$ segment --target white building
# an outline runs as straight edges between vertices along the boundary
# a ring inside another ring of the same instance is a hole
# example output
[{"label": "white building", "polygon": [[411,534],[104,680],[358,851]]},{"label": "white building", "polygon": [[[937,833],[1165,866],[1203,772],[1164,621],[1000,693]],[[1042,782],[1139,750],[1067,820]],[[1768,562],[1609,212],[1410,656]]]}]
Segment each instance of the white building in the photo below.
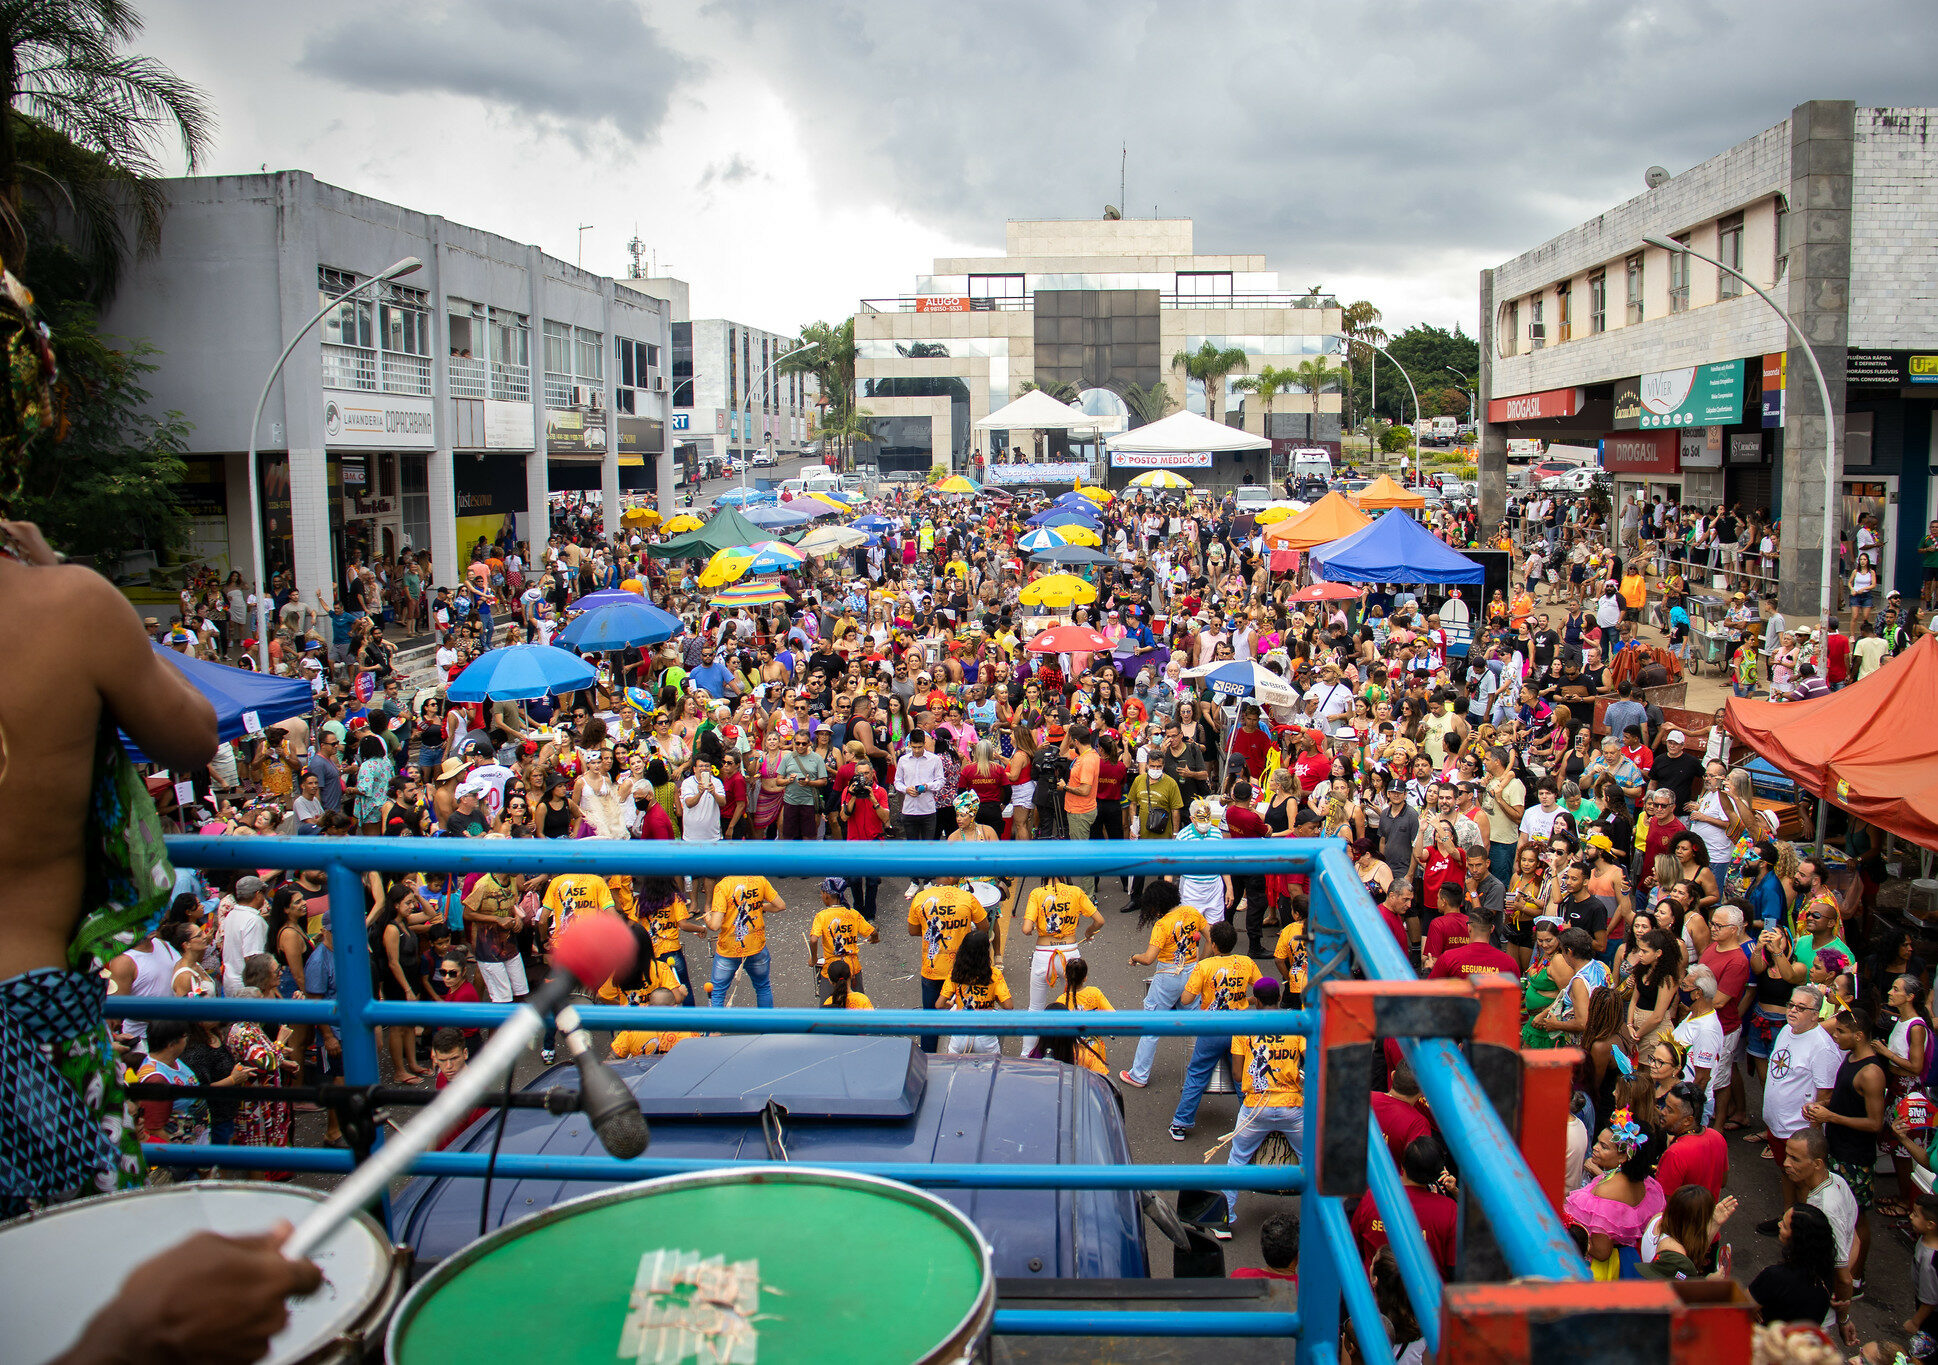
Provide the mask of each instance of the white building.
[{"label": "white building", "polygon": [[[327,185],[303,171],[168,181],[169,214],[158,252],[135,261],[102,324],[108,334],[148,340],[162,352],[148,384],[156,410],[180,410],[193,424],[189,501],[199,553],[225,573],[232,565],[253,579],[251,537],[260,534],[270,573],[293,566],[299,592],[335,594],[348,558],[430,546],[436,583],[456,583],[471,545],[515,517],[519,537],[530,539],[552,490],[601,490],[609,519],[617,517],[625,495],[669,498],[673,482],[667,437],[669,320],[666,302],[505,238]],[[329,299],[410,256],[423,267],[341,304],[299,340],[273,387],[257,433],[260,523],[251,528],[247,427],[264,379],[285,343]]]},{"label": "white building", "polygon": [[1645,244],[1646,236],[1669,238],[1738,268],[1797,319],[1827,376],[1839,465],[1829,526],[1850,531],[1862,512],[1874,515],[1883,539],[1882,584],[1914,593],[1922,575],[1916,546],[1938,503],[1930,434],[1938,395],[1938,144],[1932,109],[1859,108],[1846,101],[1814,101],[1762,132],[1482,275],[1483,518],[1497,516],[1507,438],[1528,437],[1596,446],[1619,495],[1673,498],[1704,507],[1770,508],[1783,519],[1777,590],[1786,613],[1815,611],[1826,524],[1823,408],[1805,355],[1773,309],[1715,266]]}]

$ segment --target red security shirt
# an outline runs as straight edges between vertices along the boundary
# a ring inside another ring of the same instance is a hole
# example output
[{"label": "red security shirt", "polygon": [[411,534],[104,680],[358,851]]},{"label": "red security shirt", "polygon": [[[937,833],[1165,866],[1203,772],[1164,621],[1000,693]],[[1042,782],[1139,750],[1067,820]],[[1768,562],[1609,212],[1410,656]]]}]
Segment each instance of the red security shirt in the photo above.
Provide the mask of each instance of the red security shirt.
[{"label": "red security shirt", "polygon": [[1432,1135],[1431,1124],[1423,1112],[1416,1106],[1385,1092],[1374,1092],[1371,1096],[1371,1111],[1379,1123],[1387,1145],[1397,1166],[1409,1142]]},{"label": "red security shirt", "polygon": [[1520,969],[1515,959],[1507,953],[1488,944],[1469,942],[1449,949],[1435,959],[1435,964],[1429,974],[1430,979],[1443,979],[1483,973],[1502,973],[1512,977],[1518,977]]},{"label": "red security shirt", "polygon": [[[1404,1189],[1424,1234],[1427,1246],[1443,1276],[1451,1280],[1454,1268],[1457,1207],[1454,1198],[1408,1184]],[[1388,1245],[1388,1236],[1370,1189],[1362,1198],[1350,1221],[1364,1263],[1369,1264],[1379,1248]]]}]

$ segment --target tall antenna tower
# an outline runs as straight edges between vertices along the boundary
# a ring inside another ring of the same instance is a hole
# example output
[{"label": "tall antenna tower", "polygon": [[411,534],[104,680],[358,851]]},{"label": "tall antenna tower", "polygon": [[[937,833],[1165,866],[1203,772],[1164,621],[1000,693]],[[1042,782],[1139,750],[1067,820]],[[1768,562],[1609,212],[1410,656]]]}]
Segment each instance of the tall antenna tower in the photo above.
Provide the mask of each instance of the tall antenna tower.
[{"label": "tall antenna tower", "polygon": [[646,278],[646,272],[642,262],[647,250],[646,245],[638,235],[635,227],[635,234],[628,242],[626,248],[631,258],[628,277],[634,279]]}]

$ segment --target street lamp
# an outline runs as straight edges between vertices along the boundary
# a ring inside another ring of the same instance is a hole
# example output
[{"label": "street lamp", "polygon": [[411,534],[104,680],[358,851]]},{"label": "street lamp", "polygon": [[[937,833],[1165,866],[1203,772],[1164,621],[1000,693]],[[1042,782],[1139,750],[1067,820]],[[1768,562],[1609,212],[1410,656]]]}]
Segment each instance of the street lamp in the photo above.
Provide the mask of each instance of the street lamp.
[{"label": "street lamp", "polygon": [[250,504],[250,521],[257,610],[259,668],[264,674],[268,674],[268,600],[263,533],[257,472],[257,433],[270,390],[295,347],[310,330],[342,302],[372,287],[414,272],[422,268],[423,263],[417,256],[408,256],[394,263],[381,272],[330,299],[288,341],[265,380],[249,429],[247,464]]},{"label": "street lamp", "polygon": [[[1355,343],[1365,345],[1387,359],[1398,369],[1407,384],[1415,410],[1415,419],[1412,429],[1416,484],[1420,481],[1419,428],[1421,417],[1421,408],[1417,394],[1409,374],[1385,349],[1367,340],[1336,332],[1322,334],[1344,340],[1350,345]],[[1369,449],[1369,455],[1378,453]],[[1376,365],[1374,372],[1376,385]]]},{"label": "street lamp", "polygon": [[[810,342],[777,357],[755,374],[746,386],[744,408],[747,419],[747,441],[752,442],[752,432],[753,400],[759,381],[785,361],[805,352],[818,349],[820,342]],[[738,461],[742,496],[741,505],[744,511],[746,499],[746,468],[751,456],[749,447],[748,457]]]},{"label": "street lamp", "polygon": [[[1477,421],[1476,410],[1477,399],[1474,391],[1464,383],[1455,386],[1469,398],[1469,426],[1475,425]],[[1444,371],[1455,374],[1457,378],[1466,381],[1468,377],[1461,371],[1451,366],[1443,366]]]},{"label": "street lamp", "polygon": [[1818,664],[1821,676],[1827,676],[1828,642],[1828,622],[1833,609],[1833,540],[1830,523],[1837,505],[1838,462],[1836,458],[1834,412],[1824,375],[1814,349],[1789,313],[1763,289],[1737,269],[1662,235],[1650,235],[1643,238],[1647,245],[1693,257],[1716,267],[1749,288],[1784,321],[1791,335],[1804,352],[1820,396],[1825,426],[1824,476],[1824,527],[1821,562],[1819,651]]}]

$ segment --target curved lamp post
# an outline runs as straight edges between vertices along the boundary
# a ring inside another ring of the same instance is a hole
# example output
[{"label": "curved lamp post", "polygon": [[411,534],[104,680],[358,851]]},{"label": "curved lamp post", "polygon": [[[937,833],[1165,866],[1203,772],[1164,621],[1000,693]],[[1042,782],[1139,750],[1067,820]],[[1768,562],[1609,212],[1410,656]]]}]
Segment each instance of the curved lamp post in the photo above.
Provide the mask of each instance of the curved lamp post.
[{"label": "curved lamp post", "polygon": [[424,262],[411,255],[396,262],[381,272],[330,299],[291,337],[266,378],[250,425],[247,460],[250,506],[250,519],[258,630],[258,662],[261,673],[268,674],[268,593],[258,477],[257,431],[271,389],[294,348],[311,329],[342,302],[375,286],[419,270]]},{"label": "curved lamp post", "polygon": [[[1403,366],[1383,348],[1369,341],[1340,332],[1329,332],[1320,334],[1345,341],[1348,345],[1357,344],[1365,345],[1387,359],[1393,364],[1407,384],[1415,411],[1415,420],[1411,429],[1415,469],[1416,485],[1420,479],[1419,428],[1421,417],[1421,409],[1418,397],[1410,376]],[[1378,453],[1369,448],[1369,455]]]},{"label": "curved lamp post", "polygon": [[[745,457],[739,462],[740,482],[742,494],[741,510],[745,510],[746,478],[746,469],[751,460],[753,446],[752,423],[754,391],[760,381],[773,371],[781,363],[793,357],[818,348],[820,343],[810,342],[782,355],[777,356],[750,379],[746,386],[744,409],[747,421],[746,446],[743,453]],[[729,449],[731,446],[731,433],[729,433]]]}]

